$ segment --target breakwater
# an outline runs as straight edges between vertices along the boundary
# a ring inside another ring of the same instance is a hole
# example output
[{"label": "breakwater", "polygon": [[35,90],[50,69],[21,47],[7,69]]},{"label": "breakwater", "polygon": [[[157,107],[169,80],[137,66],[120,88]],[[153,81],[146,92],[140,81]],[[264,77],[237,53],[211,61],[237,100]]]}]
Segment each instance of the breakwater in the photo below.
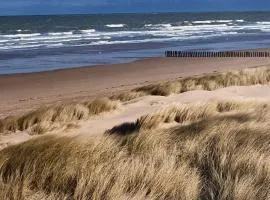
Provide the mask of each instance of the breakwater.
[{"label": "breakwater", "polygon": [[219,52],[201,51],[166,51],[165,54],[166,57],[270,57],[270,52],[264,51],[223,51]]}]

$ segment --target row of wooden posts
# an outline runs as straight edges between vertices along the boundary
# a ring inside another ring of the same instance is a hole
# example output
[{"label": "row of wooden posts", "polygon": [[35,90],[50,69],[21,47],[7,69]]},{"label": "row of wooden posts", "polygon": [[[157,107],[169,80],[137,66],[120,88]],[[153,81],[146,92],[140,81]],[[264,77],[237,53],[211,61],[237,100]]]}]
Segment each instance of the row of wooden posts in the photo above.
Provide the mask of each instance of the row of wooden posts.
[{"label": "row of wooden posts", "polygon": [[198,51],[199,52],[181,51],[166,51],[165,54],[166,57],[270,57],[270,52],[252,51],[232,51],[216,52]]}]

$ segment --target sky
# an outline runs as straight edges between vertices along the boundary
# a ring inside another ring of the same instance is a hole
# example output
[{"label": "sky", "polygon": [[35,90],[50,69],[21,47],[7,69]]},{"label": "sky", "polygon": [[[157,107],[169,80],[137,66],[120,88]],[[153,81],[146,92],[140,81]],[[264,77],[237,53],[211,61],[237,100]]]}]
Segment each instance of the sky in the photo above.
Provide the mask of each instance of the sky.
[{"label": "sky", "polygon": [[118,13],[141,12],[194,12],[217,11],[251,11],[270,10],[270,0],[0,0],[0,15],[34,15],[41,14],[39,15],[50,14],[76,14],[99,13]]}]

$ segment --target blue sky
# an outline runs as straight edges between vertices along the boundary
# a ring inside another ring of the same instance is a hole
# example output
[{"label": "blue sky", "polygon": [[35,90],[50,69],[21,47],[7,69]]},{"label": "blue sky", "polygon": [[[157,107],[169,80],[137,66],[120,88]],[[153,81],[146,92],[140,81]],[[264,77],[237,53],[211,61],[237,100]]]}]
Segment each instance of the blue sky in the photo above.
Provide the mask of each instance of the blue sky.
[{"label": "blue sky", "polygon": [[110,13],[133,12],[183,12],[190,11],[194,12],[209,11],[227,11],[231,10],[235,11],[258,10],[270,10],[270,0],[0,0],[0,15],[9,15],[42,14],[65,14],[74,13],[78,14],[83,13]]}]

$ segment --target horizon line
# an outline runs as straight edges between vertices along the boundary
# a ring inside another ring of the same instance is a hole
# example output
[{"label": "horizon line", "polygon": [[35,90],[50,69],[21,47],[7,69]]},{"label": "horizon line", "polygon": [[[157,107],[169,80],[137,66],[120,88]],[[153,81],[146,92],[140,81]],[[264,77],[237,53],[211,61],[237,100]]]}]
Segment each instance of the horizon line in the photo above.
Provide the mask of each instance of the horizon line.
[{"label": "horizon line", "polygon": [[54,16],[73,15],[77,15],[75,16],[82,15],[105,15],[120,14],[118,15],[125,14],[167,14],[165,13],[171,14],[184,13],[182,14],[189,13],[231,13],[229,12],[235,13],[239,13],[248,12],[252,13],[261,12],[270,12],[270,10],[226,10],[218,11],[211,10],[207,11],[167,11],[149,12],[139,12],[141,11],[135,12],[109,12],[91,13],[57,13],[39,14],[26,14],[8,15],[10,14],[4,15],[0,15],[0,17],[8,17],[27,16]]}]

